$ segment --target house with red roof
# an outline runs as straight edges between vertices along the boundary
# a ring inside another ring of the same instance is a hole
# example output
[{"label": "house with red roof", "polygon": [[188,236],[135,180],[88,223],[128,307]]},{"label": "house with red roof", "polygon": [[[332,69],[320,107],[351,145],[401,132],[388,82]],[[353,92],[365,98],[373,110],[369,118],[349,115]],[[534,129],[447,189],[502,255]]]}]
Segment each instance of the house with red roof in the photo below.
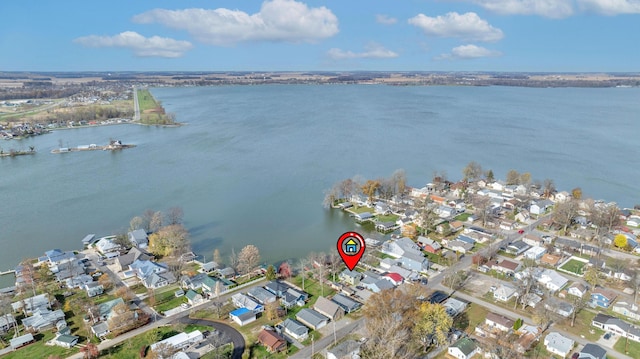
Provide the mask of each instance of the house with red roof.
[{"label": "house with red roof", "polygon": [[403,277],[399,274],[394,272],[390,272],[390,273],[385,274],[383,278],[388,280],[396,286],[400,285],[403,281]]}]

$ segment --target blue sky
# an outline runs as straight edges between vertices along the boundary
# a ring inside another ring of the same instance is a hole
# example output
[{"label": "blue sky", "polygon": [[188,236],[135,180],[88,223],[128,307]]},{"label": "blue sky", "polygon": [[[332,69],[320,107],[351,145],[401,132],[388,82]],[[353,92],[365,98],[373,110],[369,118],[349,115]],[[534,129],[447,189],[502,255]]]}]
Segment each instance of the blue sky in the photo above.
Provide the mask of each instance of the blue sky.
[{"label": "blue sky", "polygon": [[268,70],[279,71],[317,70],[464,71],[640,72],[640,0],[298,0],[234,1],[220,0],[157,0],[65,1],[3,0],[0,4],[0,71],[148,71],[165,70],[188,71]]}]

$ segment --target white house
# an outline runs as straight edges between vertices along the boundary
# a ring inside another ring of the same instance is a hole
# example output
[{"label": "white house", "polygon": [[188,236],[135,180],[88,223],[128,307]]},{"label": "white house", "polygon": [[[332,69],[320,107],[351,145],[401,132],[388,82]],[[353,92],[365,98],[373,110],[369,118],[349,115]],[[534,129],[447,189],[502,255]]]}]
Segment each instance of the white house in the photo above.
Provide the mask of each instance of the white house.
[{"label": "white house", "polygon": [[480,353],[480,349],[472,339],[464,337],[460,339],[448,348],[447,353],[451,356],[458,359],[467,359],[472,358],[475,354]]},{"label": "white house", "polygon": [[507,302],[516,295],[516,290],[515,288],[505,284],[502,284],[495,290],[493,294],[495,299],[503,302]]},{"label": "white house", "polygon": [[514,327],[514,321],[508,318],[498,314],[492,312],[488,312],[486,316],[485,321],[485,325],[490,328],[494,329],[494,328],[504,332],[507,332]]},{"label": "white house", "polygon": [[196,330],[190,333],[180,333],[158,342],[151,345],[150,350],[152,351],[156,348],[161,345],[168,345],[178,350],[182,350],[187,348],[202,341],[204,338],[203,334],[198,330]]},{"label": "white house", "polygon": [[534,275],[538,282],[543,285],[549,290],[553,292],[559,291],[561,289],[568,283],[568,279],[557,273],[555,270],[545,269],[537,272],[537,275]]},{"label": "white house", "polygon": [[575,343],[571,338],[567,338],[556,332],[551,332],[544,338],[544,344],[547,350],[552,353],[560,356],[564,358],[570,353]]}]

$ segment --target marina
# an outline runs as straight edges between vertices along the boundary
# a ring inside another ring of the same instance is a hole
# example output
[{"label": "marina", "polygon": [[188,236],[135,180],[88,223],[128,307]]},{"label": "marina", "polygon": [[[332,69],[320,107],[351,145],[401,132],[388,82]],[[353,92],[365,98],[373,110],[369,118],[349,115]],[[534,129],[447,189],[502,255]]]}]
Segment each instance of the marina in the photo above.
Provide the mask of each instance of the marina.
[{"label": "marina", "polygon": [[130,144],[124,144],[119,140],[111,140],[108,145],[101,146],[94,144],[77,146],[72,148],[68,147],[60,147],[51,151],[51,153],[57,154],[64,153],[74,152],[89,151],[98,151],[96,150],[110,151],[119,150],[136,147],[136,145]]}]

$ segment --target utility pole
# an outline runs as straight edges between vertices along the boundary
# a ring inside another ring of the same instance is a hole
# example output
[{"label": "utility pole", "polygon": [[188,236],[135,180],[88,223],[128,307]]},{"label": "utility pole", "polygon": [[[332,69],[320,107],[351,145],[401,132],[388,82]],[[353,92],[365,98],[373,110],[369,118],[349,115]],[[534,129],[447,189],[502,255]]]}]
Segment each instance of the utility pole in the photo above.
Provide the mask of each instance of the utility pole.
[{"label": "utility pole", "polygon": [[312,346],[312,358],[315,352],[314,351],[314,337],[313,334],[311,338]]},{"label": "utility pole", "polygon": [[335,321],[331,321],[333,322],[333,326],[334,342],[334,347],[337,343],[336,330],[335,325]]}]

